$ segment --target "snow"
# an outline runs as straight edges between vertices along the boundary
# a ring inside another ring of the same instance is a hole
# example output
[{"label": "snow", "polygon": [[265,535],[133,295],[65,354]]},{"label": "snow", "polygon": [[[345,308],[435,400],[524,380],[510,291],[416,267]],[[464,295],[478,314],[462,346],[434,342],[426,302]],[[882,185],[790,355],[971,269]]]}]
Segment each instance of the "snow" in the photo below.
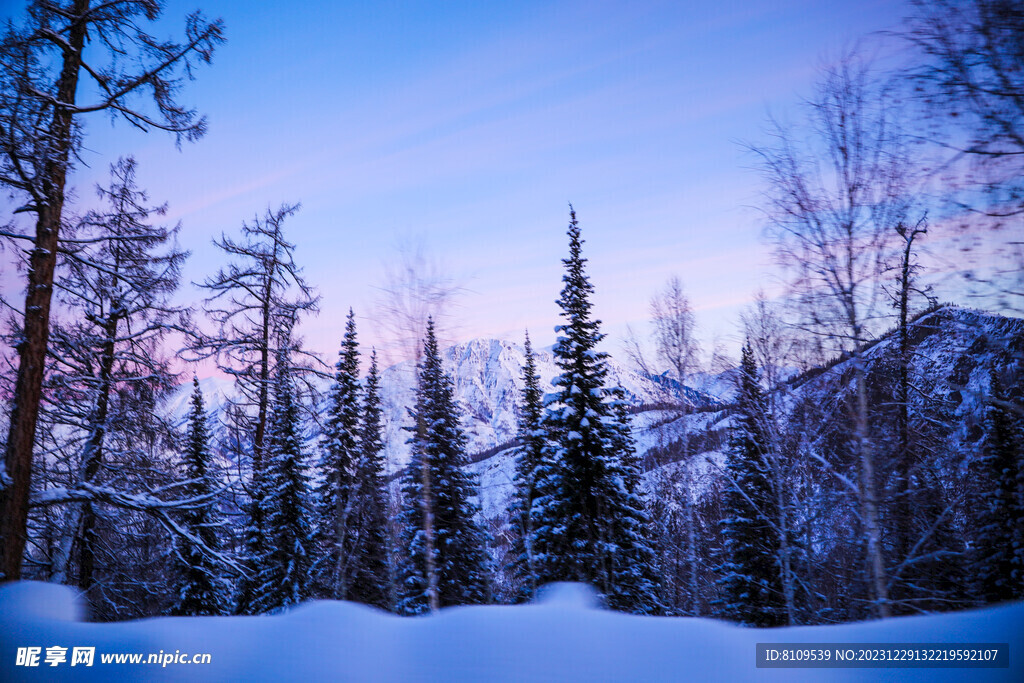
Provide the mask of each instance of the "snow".
[{"label": "snow", "polygon": [[[462,424],[466,434],[468,453],[477,453],[510,441],[516,434],[516,421],[523,385],[521,374],[526,352],[519,343],[494,339],[475,339],[441,350],[445,371],[452,377],[455,397],[463,410]],[[382,400],[387,426],[388,455],[393,467],[401,467],[408,463],[409,452],[402,426],[408,424],[406,407],[414,405],[413,389],[415,385],[412,361],[386,368],[381,374]],[[610,358],[606,361],[609,369],[608,384],[622,386],[630,404],[656,404],[665,400],[664,390],[655,380],[629,369]],[[553,382],[561,373],[550,351],[537,350],[535,358],[542,391],[547,392],[554,386]],[[557,397],[557,393],[547,393],[544,401],[549,402]],[[593,390],[597,396],[604,396],[604,388]]]},{"label": "snow", "polygon": [[[532,681],[965,681],[1024,681],[1024,630],[1024,603],[976,611],[833,626],[799,627],[767,630],[747,629],[707,619],[628,616],[601,610],[594,591],[580,585],[549,586],[537,605],[448,608],[433,616],[401,618],[354,604],[325,601],[305,604],[282,616],[162,618],[99,625],[68,620],[77,611],[75,593],[68,587],[28,582],[0,587],[0,680],[183,680]],[[755,647],[757,643],[1010,643],[1010,669],[756,669]],[[210,664],[104,664],[100,655],[118,653],[160,653],[210,653]],[[18,647],[42,647],[37,669],[14,665]],[[70,667],[71,647],[95,646],[94,665]],[[68,647],[68,661],[52,668],[44,663],[46,647]]]}]

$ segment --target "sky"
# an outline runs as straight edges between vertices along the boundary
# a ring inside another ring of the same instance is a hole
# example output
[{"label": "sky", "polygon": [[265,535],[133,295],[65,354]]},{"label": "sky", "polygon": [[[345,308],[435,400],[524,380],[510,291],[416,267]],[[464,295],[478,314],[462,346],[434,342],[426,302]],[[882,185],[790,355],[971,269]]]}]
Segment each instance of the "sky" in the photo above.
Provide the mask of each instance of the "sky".
[{"label": "sky", "polygon": [[[386,267],[402,244],[422,244],[464,288],[454,312],[451,338],[498,337],[519,340],[527,327],[538,347],[553,343],[570,201],[578,212],[593,284],[596,316],[604,321],[610,351],[617,349],[628,323],[643,332],[650,298],[672,275],[679,275],[693,303],[704,344],[737,345],[737,315],[759,287],[773,291],[771,251],[763,238],[759,178],[742,143],[763,141],[767,112],[784,117],[810,92],[819,66],[875,31],[898,28],[907,6],[893,1],[831,2],[812,0],[661,2],[267,2],[173,0],[154,33],[181,36],[184,14],[196,7],[225,21],[227,41],[178,98],[208,116],[209,132],[202,140],[176,149],[172,138],[156,132],[145,135],[101,115],[86,120],[84,163],[73,175],[79,205],[87,205],[118,155],[133,154],[139,163],[138,178],[154,202],[169,202],[168,222],[181,221],[180,245],[192,251],[184,279],[197,282],[216,271],[222,260],[210,239],[287,202],[301,202],[302,210],[284,225],[306,278],[322,295],[321,313],[301,328],[308,346],[333,358],[349,306],[356,310],[362,343],[384,345],[376,307]],[[20,11],[20,3],[3,1],[0,17]],[[186,284],[181,299],[198,302],[202,294]]]}]

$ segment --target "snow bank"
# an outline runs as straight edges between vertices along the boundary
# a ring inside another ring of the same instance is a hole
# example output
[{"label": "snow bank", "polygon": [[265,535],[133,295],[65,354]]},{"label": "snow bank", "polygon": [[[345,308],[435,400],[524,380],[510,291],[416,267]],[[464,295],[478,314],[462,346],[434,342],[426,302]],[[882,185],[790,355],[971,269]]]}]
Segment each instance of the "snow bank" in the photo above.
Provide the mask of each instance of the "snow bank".
[{"label": "snow bank", "polygon": [[[161,618],[113,624],[93,624],[67,620],[77,599],[69,588],[25,583],[0,587],[0,680],[175,680],[190,681],[279,680],[428,681],[811,681],[1023,681],[1024,604],[961,613],[835,626],[765,630],[745,629],[707,619],[635,617],[600,610],[593,590],[577,586],[555,586],[537,605],[452,608],[430,617],[401,618],[349,603],[314,602],[277,617]],[[756,669],[755,644],[759,642],[843,642],[854,643],[939,642],[1010,643],[1010,669]],[[115,664],[101,662],[102,655],[133,654],[175,657],[190,663]],[[39,667],[16,666],[17,648],[40,647]],[[73,647],[95,647],[94,665],[69,666]],[[50,646],[68,647],[67,661],[49,667],[44,660]],[[210,654],[210,664],[191,663],[193,654]]]}]

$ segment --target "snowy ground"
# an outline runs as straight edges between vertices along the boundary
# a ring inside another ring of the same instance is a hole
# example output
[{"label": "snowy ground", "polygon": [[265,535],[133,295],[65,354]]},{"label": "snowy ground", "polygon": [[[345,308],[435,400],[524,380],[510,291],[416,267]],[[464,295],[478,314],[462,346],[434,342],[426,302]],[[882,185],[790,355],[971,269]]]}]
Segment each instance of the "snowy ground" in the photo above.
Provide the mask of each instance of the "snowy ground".
[{"label": "snowy ground", "polygon": [[[48,584],[22,583],[0,587],[0,681],[176,680],[189,681],[281,680],[396,681],[861,681],[1024,681],[1024,603],[979,611],[836,626],[764,630],[744,629],[706,619],[634,617],[598,610],[585,587],[562,584],[536,605],[453,608],[431,617],[400,618],[348,603],[314,602],[285,615],[269,617],[163,618],[112,624],[84,623],[72,589]],[[760,642],[898,643],[1009,643],[1010,669],[758,669],[755,665],[755,644]],[[128,664],[102,663],[103,655],[141,653],[145,660],[150,653],[210,654],[210,663]],[[17,666],[18,648],[39,647],[38,667]],[[93,666],[71,665],[74,647],[95,647]],[[49,647],[67,647],[66,660],[50,667],[46,661]]]}]

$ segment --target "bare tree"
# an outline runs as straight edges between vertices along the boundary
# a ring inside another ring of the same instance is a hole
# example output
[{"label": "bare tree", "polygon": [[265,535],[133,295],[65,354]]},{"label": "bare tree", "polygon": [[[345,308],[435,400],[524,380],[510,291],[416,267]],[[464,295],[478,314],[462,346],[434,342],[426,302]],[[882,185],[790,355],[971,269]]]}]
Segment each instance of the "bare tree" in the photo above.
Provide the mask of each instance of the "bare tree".
[{"label": "bare tree", "polygon": [[[209,23],[197,12],[187,17],[184,42],[162,41],[144,32],[142,19],[156,21],[161,9],[160,0],[119,0],[91,5],[90,0],[66,2],[32,1],[23,24],[9,25],[0,42],[0,185],[25,203],[15,211],[35,215],[34,235],[23,234],[14,229],[3,229],[2,235],[28,244],[29,257],[22,337],[18,345],[19,364],[3,469],[0,473],[0,573],[2,580],[18,580],[25,543],[33,449],[49,332],[50,308],[64,212],[66,177],[82,145],[82,117],[88,113],[105,112],[143,130],[159,129],[173,133],[178,141],[198,139],[205,131],[205,119],[174,101],[183,75],[190,78],[196,61],[210,62],[215,46],[224,41],[221,21]],[[77,92],[95,92],[95,102],[78,103]],[[138,101],[145,92],[151,97],[151,108]],[[89,36],[93,47],[85,51]]]},{"label": "bare tree", "polygon": [[[206,302],[208,315],[217,327],[216,332],[202,337],[191,349],[200,358],[216,356],[219,368],[237,379],[236,386],[247,406],[255,411],[255,416],[249,416],[252,436],[254,469],[261,468],[269,408],[272,358],[277,350],[275,342],[286,329],[291,344],[298,344],[290,333],[300,315],[317,313],[319,297],[303,278],[301,269],[294,260],[295,245],[284,238],[283,222],[298,211],[299,205],[284,204],[275,211],[268,209],[263,217],[242,225],[242,237],[239,241],[223,235],[213,243],[233,261],[199,285],[211,293]],[[323,364],[312,354],[295,349],[296,357],[294,371],[308,369],[308,362]]]},{"label": "bare tree", "polygon": [[678,276],[673,276],[666,283],[663,289],[651,299],[650,308],[654,342],[658,359],[673,373],[680,384],[680,388],[688,375],[696,369],[700,352],[700,347],[695,336],[695,321],[692,307]]},{"label": "bare tree", "polygon": [[377,320],[390,338],[385,353],[392,362],[411,359],[417,362],[421,359],[423,335],[428,319],[432,319],[439,341],[444,341],[446,327],[450,327],[451,310],[458,295],[464,291],[458,280],[448,273],[439,259],[431,257],[422,242],[408,241],[399,244],[393,261],[385,265],[385,276],[377,303]]},{"label": "bare tree", "polygon": [[[918,118],[922,137],[934,143],[943,158],[944,176],[939,186],[940,196],[968,239],[962,241],[957,265],[974,293],[991,300],[1018,316],[1024,309],[1024,12],[1015,0],[913,0],[913,11],[901,36],[915,48],[914,59],[905,72],[923,111]],[[978,238],[978,230],[992,230],[989,236]],[[993,238],[1002,243],[992,250]]]},{"label": "bare tree", "polygon": [[790,277],[790,294],[799,305],[802,327],[853,356],[855,403],[852,409],[854,432],[853,448],[860,466],[859,502],[866,540],[872,601],[878,616],[890,616],[875,467],[875,451],[870,439],[868,398],[862,349],[878,327],[882,314],[882,278],[896,238],[895,226],[905,223],[913,203],[913,174],[906,140],[895,124],[896,115],[886,86],[875,79],[868,64],[853,54],[826,70],[815,94],[807,103],[808,117],[805,128],[795,131],[773,121],[773,145],[750,148],[757,156],[767,185],[766,210],[779,261]]},{"label": "bare tree", "polygon": [[[658,366],[666,375],[663,387],[668,403],[677,414],[681,432],[677,465],[662,461],[655,480],[655,495],[661,499],[664,514],[657,522],[660,545],[665,549],[681,546],[685,548],[685,578],[677,576],[680,562],[676,562],[665,572],[664,599],[670,603],[678,603],[685,597],[687,604],[684,612],[695,616],[701,614],[701,601],[699,547],[701,543],[697,505],[696,486],[691,459],[689,412],[693,398],[688,392],[685,381],[698,368],[700,349],[695,333],[695,320],[691,304],[679,277],[674,275],[650,300],[652,339]],[[653,375],[635,338],[627,339],[627,352],[647,374]],[[668,455],[670,449],[660,449]]]},{"label": "bare tree", "polygon": [[934,125],[928,137],[971,164],[971,178],[990,199],[986,207],[964,204],[965,208],[980,209],[993,217],[1007,217],[1024,213],[1024,41],[1024,12],[1015,0],[913,0],[914,12],[904,36],[924,57],[910,70],[919,94],[927,108],[925,113]]}]

